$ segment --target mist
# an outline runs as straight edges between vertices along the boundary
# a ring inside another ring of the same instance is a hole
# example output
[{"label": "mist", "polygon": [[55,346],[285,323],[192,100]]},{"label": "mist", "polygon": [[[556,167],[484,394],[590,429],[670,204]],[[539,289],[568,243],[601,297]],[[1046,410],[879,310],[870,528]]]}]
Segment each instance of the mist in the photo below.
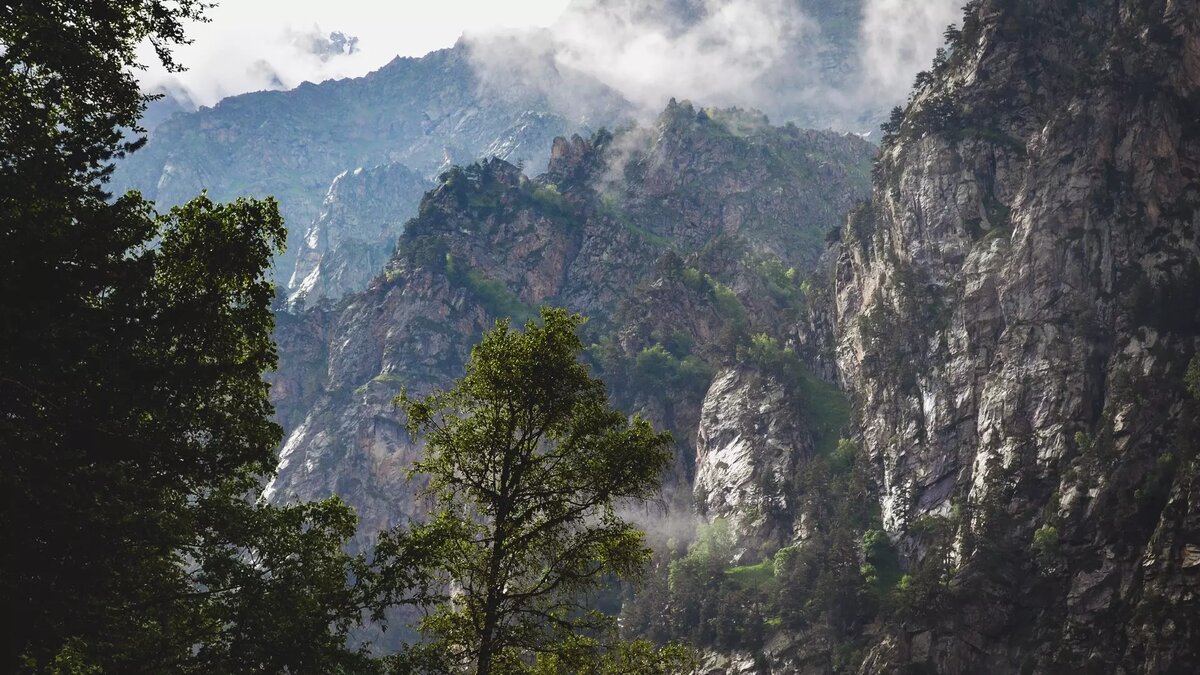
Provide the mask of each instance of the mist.
[{"label": "mist", "polygon": [[[562,72],[582,74],[621,94],[647,118],[661,110],[669,98],[688,99],[700,105],[750,107],[766,112],[776,124],[791,120],[804,126],[870,132],[891,107],[903,101],[916,73],[929,66],[947,25],[961,21],[961,0],[866,0],[832,3],[809,0],[676,0],[652,3],[647,0],[575,0],[550,29],[516,38],[511,34],[488,33],[467,35],[476,66],[486,83],[498,91],[554,80],[530,71],[551,62]],[[556,81],[551,98],[571,100],[578,107],[591,92],[573,91]]]},{"label": "mist", "polygon": [[191,106],[212,105],[223,98],[250,91],[279,90],[291,89],[306,81],[317,82],[361,75],[369,72],[378,55],[362,49],[358,38],[341,31],[326,31],[315,24],[303,30],[287,27],[269,35],[257,34],[253,31],[235,30],[223,32],[201,52],[191,53],[186,63],[190,70],[178,74],[155,71],[142,78],[145,90],[166,94],[179,103]]},{"label": "mist", "polygon": [[[220,1],[206,13],[211,22],[187,24],[186,32],[192,43],[175,48],[176,60],[188,69],[182,73],[168,73],[159,65],[150,44],[142,45],[138,55],[147,68],[136,73],[145,91],[165,91],[185,103],[188,99],[199,105],[212,105],[222,98],[251,91],[292,88],[302,83],[361,76],[380,68],[398,56],[420,57],[431,51],[451,47],[463,32],[510,27],[533,27],[550,25],[562,12],[567,0],[524,0],[520,3],[499,3],[492,0],[444,0],[434,4],[410,2],[382,3],[372,0],[256,0],[250,1]],[[351,50],[333,46],[338,34],[359,38]]]}]

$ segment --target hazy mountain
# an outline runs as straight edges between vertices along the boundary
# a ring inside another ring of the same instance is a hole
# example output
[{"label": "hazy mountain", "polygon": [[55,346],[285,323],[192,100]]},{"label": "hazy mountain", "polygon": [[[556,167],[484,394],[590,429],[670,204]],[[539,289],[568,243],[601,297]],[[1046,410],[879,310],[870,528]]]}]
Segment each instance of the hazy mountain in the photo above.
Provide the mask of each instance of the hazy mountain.
[{"label": "hazy mountain", "polygon": [[365,77],[303,85],[291,91],[260,92],[231,97],[210,108],[172,116],[154,129],[146,146],[119,165],[112,184],[115,189],[137,188],[164,207],[181,203],[205,188],[213,198],[225,200],[241,195],[276,196],[289,229],[289,251],[277,264],[279,280],[290,279],[300,240],[314,220],[332,180],[344,171],[398,162],[430,179],[449,166],[491,155],[544,167],[550,142],[556,135],[616,124],[627,117],[627,105],[618,95],[578,74],[552,66],[542,76],[557,79],[563,87],[589,92],[590,108],[571,117],[564,116],[541,89],[495,91],[481,81],[469,59],[465,43],[418,58],[399,58]]}]

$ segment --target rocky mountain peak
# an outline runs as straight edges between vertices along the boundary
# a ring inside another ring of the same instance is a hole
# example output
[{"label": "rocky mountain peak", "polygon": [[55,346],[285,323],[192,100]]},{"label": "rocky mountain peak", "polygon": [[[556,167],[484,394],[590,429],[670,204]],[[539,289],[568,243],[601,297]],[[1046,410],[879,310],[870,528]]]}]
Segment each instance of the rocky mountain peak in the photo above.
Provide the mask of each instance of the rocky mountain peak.
[{"label": "rocky mountain peak", "polygon": [[[802,304],[798,274],[771,252],[774,241],[797,241],[809,251],[796,259],[814,258],[837,213],[865,195],[871,146],[836,134],[765,128],[756,136],[738,136],[693,123],[671,132],[678,144],[656,144],[657,130],[637,129],[554,140],[548,172],[531,180],[515,164],[493,158],[443,172],[400,235],[394,256],[363,292],[348,295],[335,309],[315,308],[280,321],[281,364],[276,402],[281,419],[289,421],[281,471],[271,490],[275,499],[337,492],[361,509],[367,534],[373,526],[421,513],[401,468],[421,451],[403,432],[389,399],[403,386],[420,393],[458,377],[470,346],[495,318],[526,319],[538,304],[561,305],[586,314],[594,364],[627,410],[641,410],[663,427],[677,430],[680,451],[671,490],[683,502],[690,502],[701,407],[718,365],[737,361],[737,344],[754,333],[772,332],[776,346],[788,340],[785,317],[795,317]],[[780,432],[776,450],[784,467],[811,446],[792,447],[793,434]],[[746,540],[775,536],[790,525],[742,531]],[[782,186],[808,180],[804,193],[785,201]],[[737,366],[739,382],[751,382],[756,365]],[[386,181],[362,184],[369,204],[373,186],[390,190]],[[785,135],[789,142],[768,149],[769,134]],[[726,442],[713,428],[706,449]],[[770,153],[778,159],[770,168],[759,164]],[[660,376],[671,386],[648,385]]]},{"label": "rocky mountain peak", "polygon": [[547,173],[565,177],[575,176],[579,171],[589,160],[593,149],[592,145],[576,134],[569,140],[563,137],[557,137],[553,140],[549,162],[547,168]]}]

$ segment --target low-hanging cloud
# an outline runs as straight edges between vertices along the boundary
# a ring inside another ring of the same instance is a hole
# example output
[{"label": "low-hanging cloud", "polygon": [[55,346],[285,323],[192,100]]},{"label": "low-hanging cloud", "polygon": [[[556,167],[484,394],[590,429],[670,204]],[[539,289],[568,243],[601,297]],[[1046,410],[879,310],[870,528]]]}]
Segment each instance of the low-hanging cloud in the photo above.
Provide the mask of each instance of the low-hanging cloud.
[{"label": "low-hanging cloud", "polygon": [[561,63],[589,74],[626,95],[634,103],[659,108],[668,96],[683,96],[703,101],[728,102],[738,99],[755,104],[763,92],[755,91],[754,83],[785,60],[793,46],[804,43],[816,26],[788,0],[734,0],[727,2],[705,1],[685,23],[670,14],[633,11],[628,5],[594,2],[579,5],[567,12],[553,30]]},{"label": "low-hanging cloud", "polygon": [[175,48],[175,59],[189,70],[174,75],[161,68],[149,43],[142,45],[138,54],[147,68],[137,73],[145,90],[169,91],[177,98],[193,99],[197,104],[210,105],[224,97],[252,91],[293,87],[305,81],[319,82],[327,79],[363,76],[400,56],[419,57],[433,50],[450,47],[463,32],[506,26],[547,26],[561,14],[568,0],[523,0],[519,3],[506,3],[493,0],[443,0],[437,3],[394,2],[385,4],[374,0],[231,0],[217,3],[205,13],[211,21],[188,23],[185,34],[194,42]]},{"label": "low-hanging cloud", "polygon": [[[928,67],[946,25],[961,20],[960,0],[573,0],[547,30],[534,13],[519,17],[529,28],[497,33],[492,22],[469,24],[470,16],[459,16],[473,62],[492,96],[542,88],[550,105],[573,118],[610,118],[614,100],[624,98],[646,117],[661,110],[669,98],[690,99],[702,105],[760,108],[777,123],[790,120],[803,125],[867,132],[907,93],[916,72]],[[389,61],[414,38],[364,22],[362,3],[349,3],[345,12],[330,10],[326,19],[343,18],[354,26],[344,34],[310,22],[304,29],[260,20],[221,21],[196,27],[197,45],[180,52],[190,71],[180,74],[153,71],[142,74],[145,89],[167,92],[186,106],[211,105],[223,97],[248,91],[292,88],[304,82],[363,75]],[[402,26],[409,10],[392,7],[379,25]],[[355,37],[361,29],[369,32],[360,43]],[[440,13],[443,22],[455,20]]]},{"label": "low-hanging cloud", "polygon": [[962,11],[959,7],[960,0],[930,0],[926,2],[915,2],[911,0],[869,0],[863,19],[863,50],[864,76],[862,86],[869,91],[877,91],[882,97],[898,100],[903,98],[909,91],[916,73],[928,67],[936,49],[942,45],[942,34],[948,25],[961,23]]},{"label": "low-hanging cloud", "polygon": [[379,57],[362,48],[357,37],[338,31],[327,32],[315,24],[305,29],[297,29],[287,26],[272,31],[252,32],[233,30],[210,38],[203,53],[189,54],[189,70],[179,74],[155,71],[143,77],[143,88],[166,93],[180,101],[198,105],[212,105],[224,97],[250,91],[291,89],[306,81],[317,82],[365,74]]},{"label": "low-hanging cloud", "polygon": [[687,98],[703,105],[755,107],[769,114],[775,122],[790,120],[809,126],[827,126],[854,131],[869,131],[889,107],[902,101],[918,71],[928,67],[946,26],[962,19],[959,0],[673,0],[575,0],[551,29],[520,39],[492,34],[468,36],[477,69],[497,91],[536,83],[552,83],[559,98],[586,102],[590,93],[570,91],[570,86],[540,75],[530,75],[527,64],[552,62],[563,72],[582,73],[616,91],[647,115],[661,110],[668,98]]}]

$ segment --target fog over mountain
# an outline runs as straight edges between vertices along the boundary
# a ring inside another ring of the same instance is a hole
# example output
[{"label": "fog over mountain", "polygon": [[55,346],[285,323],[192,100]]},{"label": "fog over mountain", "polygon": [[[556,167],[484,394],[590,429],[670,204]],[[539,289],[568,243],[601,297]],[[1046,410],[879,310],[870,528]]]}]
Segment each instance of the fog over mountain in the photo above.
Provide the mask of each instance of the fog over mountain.
[{"label": "fog over mountain", "polygon": [[716,105],[738,105],[761,109],[777,121],[793,121],[811,126],[870,132],[887,109],[901,101],[915,74],[929,64],[947,26],[962,18],[959,0],[908,2],[897,0],[850,0],[836,3],[817,0],[678,0],[662,3],[639,0],[575,0],[550,30],[518,38],[499,39],[494,35],[467,36],[480,70],[493,79],[521,77],[530,52],[551,53],[555,62],[590,75],[619,92],[651,115],[673,95]]},{"label": "fog over mountain", "polygon": [[[598,80],[636,104],[646,118],[653,116],[673,96],[719,105],[739,105],[761,109],[777,120],[870,133],[885,111],[902,100],[915,73],[928,64],[946,26],[960,19],[959,0],[849,0],[841,3],[818,0],[675,0],[661,3],[638,0],[573,0],[559,15],[553,5],[514,14],[507,28],[500,28],[494,18],[463,27],[478,72],[499,91],[548,81],[529,65],[571,68]],[[345,26],[265,27],[252,22],[227,29],[184,60],[191,70],[181,74],[149,72],[142,78],[149,88],[166,93],[170,106],[156,105],[151,115],[214,104],[223,97],[254,91],[290,89],[302,83],[365,75],[398,54],[418,56],[411,41],[379,31],[362,36],[362,18],[348,15]],[[578,108],[589,103],[575,91],[546,91],[554,101]],[[395,23],[397,18],[385,12],[379,22]]]}]

